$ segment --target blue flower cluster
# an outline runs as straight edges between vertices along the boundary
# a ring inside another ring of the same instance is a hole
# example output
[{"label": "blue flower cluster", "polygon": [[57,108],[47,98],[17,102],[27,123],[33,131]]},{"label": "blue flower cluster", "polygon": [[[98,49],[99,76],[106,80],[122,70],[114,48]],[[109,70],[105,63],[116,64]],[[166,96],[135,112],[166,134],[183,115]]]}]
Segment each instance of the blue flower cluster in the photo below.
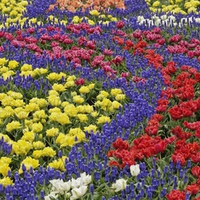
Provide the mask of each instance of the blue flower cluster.
[{"label": "blue flower cluster", "polygon": [[4,141],[4,140],[3,136],[0,140],[0,155],[3,156],[10,154],[12,150],[12,145],[11,145]]}]

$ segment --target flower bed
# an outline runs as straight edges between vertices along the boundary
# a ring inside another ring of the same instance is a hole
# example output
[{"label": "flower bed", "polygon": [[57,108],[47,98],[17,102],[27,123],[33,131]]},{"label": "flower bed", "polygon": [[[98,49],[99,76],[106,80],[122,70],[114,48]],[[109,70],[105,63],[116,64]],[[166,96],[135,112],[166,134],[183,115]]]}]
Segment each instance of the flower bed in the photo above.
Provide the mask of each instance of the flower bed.
[{"label": "flower bed", "polygon": [[8,200],[23,199],[46,199],[95,199],[164,199],[171,200],[200,199],[200,95],[199,91],[200,83],[200,68],[199,5],[198,1],[184,2],[177,1],[171,8],[168,2],[150,1],[137,0],[117,1],[97,1],[93,2],[85,1],[77,1],[73,4],[69,1],[11,1],[1,0],[0,46],[0,198]]}]

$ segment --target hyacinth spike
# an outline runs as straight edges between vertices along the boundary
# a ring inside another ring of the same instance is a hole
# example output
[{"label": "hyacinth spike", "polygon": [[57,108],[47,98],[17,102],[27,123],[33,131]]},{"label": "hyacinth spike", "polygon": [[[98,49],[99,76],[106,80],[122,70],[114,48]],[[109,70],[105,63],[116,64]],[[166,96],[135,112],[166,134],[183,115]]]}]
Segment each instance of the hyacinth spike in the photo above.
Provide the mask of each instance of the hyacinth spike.
[{"label": "hyacinth spike", "polygon": [[190,198],[190,193],[187,192],[186,194],[186,198],[184,199],[189,200]]},{"label": "hyacinth spike", "polygon": [[92,184],[90,184],[90,191],[93,196],[94,194],[94,185]]},{"label": "hyacinth spike", "polygon": [[128,194],[130,193],[130,187],[131,186],[127,185],[125,190],[127,195]]},{"label": "hyacinth spike", "polygon": [[0,192],[3,192],[4,188],[2,184],[0,184]]},{"label": "hyacinth spike", "polygon": [[191,160],[188,160],[187,165],[188,170],[190,167],[191,169]]},{"label": "hyacinth spike", "polygon": [[95,172],[94,175],[95,180],[98,181],[100,180],[100,172]]},{"label": "hyacinth spike", "polygon": [[186,184],[188,182],[189,178],[190,177],[186,176],[184,178],[184,184]]},{"label": "hyacinth spike", "polygon": [[45,194],[44,190],[41,190],[40,195],[41,199],[45,199]]},{"label": "hyacinth spike", "polygon": [[124,200],[126,197],[126,195],[123,189],[121,192],[121,195]]}]

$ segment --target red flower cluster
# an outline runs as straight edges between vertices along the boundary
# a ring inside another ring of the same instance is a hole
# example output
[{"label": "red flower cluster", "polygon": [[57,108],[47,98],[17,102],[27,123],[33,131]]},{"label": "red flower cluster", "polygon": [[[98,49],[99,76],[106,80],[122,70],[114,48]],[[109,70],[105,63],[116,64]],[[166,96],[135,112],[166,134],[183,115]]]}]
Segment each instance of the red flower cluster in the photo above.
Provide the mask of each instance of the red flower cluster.
[{"label": "red flower cluster", "polygon": [[[58,59],[64,56],[68,63],[74,62],[74,67],[80,66],[86,61],[90,63],[93,68],[100,67],[108,76],[116,74],[116,71],[112,68],[122,63],[123,59],[122,57],[117,55],[113,58],[113,53],[110,49],[105,49],[99,56],[99,51],[95,51],[96,49],[96,41],[87,39],[88,38],[84,36],[77,37],[76,40],[70,38],[71,33],[75,34],[79,34],[81,31],[85,31],[88,35],[96,33],[96,34],[100,34],[102,30],[99,26],[91,27],[89,24],[83,23],[77,25],[73,24],[66,25],[66,33],[63,34],[63,30],[61,28],[52,26],[50,25],[44,28],[37,29],[40,34],[39,39],[37,34],[35,37],[36,32],[34,28],[30,28],[23,31],[19,30],[14,33],[13,35],[9,33],[1,31],[0,34],[0,38],[9,40],[10,44],[16,47],[27,48],[35,53],[36,56],[47,55],[52,59],[56,58]],[[111,57],[108,59],[111,61],[108,61],[107,57]]]},{"label": "red flower cluster", "polygon": [[[117,39],[117,43],[121,45],[125,45],[124,49],[128,50],[132,50],[134,48],[134,54],[136,53],[140,53],[140,54],[145,52],[145,47],[147,47],[147,43],[144,41],[148,41],[149,43],[153,43],[155,48],[157,48],[161,46],[162,45],[167,44],[167,48],[168,52],[173,54],[176,53],[181,53],[187,54],[187,56],[191,58],[196,57],[197,57],[200,62],[200,40],[192,38],[188,43],[186,40],[183,40],[181,35],[177,34],[172,36],[166,41],[164,37],[162,35],[161,29],[159,28],[155,28],[151,30],[140,31],[142,30],[137,30],[133,32],[130,36],[139,41],[138,42],[134,47],[134,44],[131,40],[126,43],[125,40],[124,36],[127,36],[124,32],[120,30],[114,32],[119,36],[123,36]],[[125,25],[120,22],[117,24],[117,28],[121,28]],[[161,55],[154,55],[154,57],[158,57]]]},{"label": "red flower cluster", "polygon": [[186,117],[191,117],[195,115],[193,114],[197,111],[197,107],[196,104],[193,100],[191,100],[186,102],[182,102],[179,104],[174,106],[168,110],[168,111],[173,119],[176,120]]},{"label": "red flower cluster", "polygon": [[85,81],[83,78],[80,78],[76,80],[75,83],[77,86],[82,85],[84,85]]},{"label": "red flower cluster", "polygon": [[184,121],[183,125],[187,128],[191,130],[196,130],[200,128],[200,121],[192,122]]},{"label": "red flower cluster", "polygon": [[160,55],[154,52],[154,50],[147,50],[145,51],[146,55],[144,57],[148,59],[149,63],[149,65],[153,64],[156,69],[161,68],[162,66],[163,57]]},{"label": "red flower cluster", "polygon": [[195,94],[194,86],[197,82],[198,81],[192,78],[194,72],[195,74],[197,73],[191,70],[195,68],[189,68],[191,69],[190,73],[185,71],[178,75],[174,81],[172,83],[173,87],[175,88],[173,92],[173,94],[182,100],[189,100],[194,98]]},{"label": "red flower cluster", "polygon": [[200,167],[198,166],[194,166],[191,170],[193,176],[197,177],[198,179],[196,183],[200,186]]},{"label": "red flower cluster", "polygon": [[169,103],[168,99],[166,99],[160,98],[158,101],[158,106],[156,107],[156,111],[160,113],[161,112],[167,111],[166,110],[167,108]]},{"label": "red flower cluster", "polygon": [[186,192],[178,190],[173,190],[168,194],[166,196],[167,200],[185,200],[186,198]]},{"label": "red flower cluster", "polygon": [[121,138],[117,138],[117,140],[112,144],[115,149],[116,150],[110,150],[107,155],[109,157],[113,157],[117,160],[113,161],[113,160],[108,164],[111,166],[116,166],[122,168],[126,166],[127,165],[131,166],[131,165],[135,164],[135,162],[133,158],[130,153],[129,149],[129,145],[127,141],[123,141]]},{"label": "red flower cluster", "polygon": [[[146,41],[156,42],[160,45],[164,44],[165,41],[162,37],[160,28],[156,28],[151,31],[135,31],[132,36],[138,41],[135,45],[132,40],[128,40],[125,41],[123,36],[115,36],[114,40],[116,40],[122,45],[125,43],[125,49],[132,51],[135,53],[144,54],[144,57],[148,59],[150,66],[152,63],[155,68],[160,68],[166,85],[172,84],[173,88],[168,87],[167,89],[162,91],[162,97],[158,101],[158,105],[156,109],[157,113],[161,113],[168,112],[175,121],[186,117],[193,117],[195,113],[199,108],[200,100],[194,100],[195,94],[194,86],[200,79],[200,74],[198,74],[197,70],[188,66],[183,65],[181,68],[182,73],[176,75],[177,71],[176,63],[173,61],[167,62],[166,67],[163,66],[163,57],[153,51],[155,50],[146,49],[147,45]],[[126,156],[130,158],[131,161],[140,160],[145,157],[147,158],[161,152],[164,152],[166,146],[176,140],[176,148],[172,155],[172,159],[176,164],[179,160],[183,166],[187,160],[190,159],[195,163],[199,158],[199,147],[196,142],[187,144],[185,140],[193,136],[193,134],[185,131],[179,126],[174,127],[171,131],[175,136],[170,137],[163,140],[159,137],[149,137],[157,135],[158,131],[161,126],[160,124],[163,117],[164,116],[156,114],[150,119],[145,130],[146,135],[144,135],[133,141],[133,146],[129,149],[123,149],[123,156],[126,150]],[[119,148],[115,150],[111,150],[112,154],[109,153],[109,157],[114,157],[118,159],[123,159],[122,150]],[[174,44],[180,41],[180,44],[184,44],[180,35],[174,35],[167,41]],[[168,109],[169,101],[175,97],[179,99],[179,103]],[[200,136],[200,129],[196,129],[196,135]],[[139,80],[137,76],[133,81]],[[177,76],[172,80],[172,75]],[[126,78],[129,74],[123,74]],[[123,38],[123,42],[118,41],[122,41]]]},{"label": "red flower cluster", "polygon": [[[166,195],[167,200],[185,200],[186,198],[186,192],[189,192],[191,194],[197,194],[200,188],[200,186],[197,184],[190,184],[192,185],[188,185],[185,190],[185,191],[176,190],[172,190],[169,194]],[[193,199],[195,200],[199,200],[200,198],[198,197],[198,198]]]},{"label": "red flower cluster", "polygon": [[186,161],[186,160],[190,159],[195,163],[200,161],[200,151],[199,153],[200,148],[199,144],[196,142],[190,143],[186,143],[186,140],[185,139],[181,140],[178,140],[175,145],[175,150],[173,154],[172,155],[172,159],[174,163],[177,163],[179,160],[182,166],[185,165]]},{"label": "red flower cluster", "polygon": [[173,44],[168,46],[167,48],[170,53],[186,53],[188,57],[193,58],[193,57],[197,57],[200,62],[200,40],[192,38],[188,43],[186,40],[182,40],[182,36],[178,35],[173,35],[168,41],[169,43],[173,43]]},{"label": "red flower cluster", "polygon": [[132,81],[136,83],[139,82],[145,83],[146,81],[146,79],[141,77],[135,76],[133,76],[132,79]]},{"label": "red flower cluster", "polygon": [[169,143],[169,141],[161,139],[159,136],[154,137],[154,138],[149,136],[145,134],[138,138],[134,140],[133,141],[131,146],[129,145],[127,141],[123,141],[120,137],[112,144],[115,150],[110,150],[107,155],[109,157],[115,158],[115,161],[110,161],[110,166],[117,166],[121,168],[125,167],[127,165],[131,166],[131,165],[135,164],[135,161],[142,160],[142,159],[151,157],[156,155],[165,151],[166,147]]},{"label": "red flower cluster", "polygon": [[173,190],[168,194],[166,195],[167,199],[168,200],[185,200],[186,196],[186,192],[178,190]]},{"label": "red flower cluster", "polygon": [[113,39],[113,41],[117,42],[116,43],[120,45],[124,45],[124,38],[118,36],[114,36]]},{"label": "red flower cluster", "polygon": [[175,74],[176,70],[177,72],[176,63],[173,61],[169,61],[171,62],[167,62],[166,67],[162,69],[162,73],[165,74],[165,73],[169,75]]},{"label": "red flower cluster", "polygon": [[182,36],[178,34],[175,35],[168,39],[168,41],[169,43],[178,42],[182,39]]},{"label": "red flower cluster", "polygon": [[184,132],[180,126],[176,126],[174,129],[173,127],[171,131],[177,138],[182,140],[183,139],[187,139],[191,137],[192,135],[192,133],[188,132]]},{"label": "red flower cluster", "polygon": [[121,20],[116,23],[116,27],[119,29],[123,28],[125,25],[124,21]]},{"label": "red flower cluster", "polygon": [[191,194],[197,194],[198,193],[200,189],[200,185],[198,184],[190,184],[192,185],[187,185],[186,190],[188,192]]},{"label": "red flower cluster", "polygon": [[144,158],[145,157],[147,158],[155,155],[159,153],[161,153],[165,151],[167,144],[167,142],[159,137],[160,136],[151,137],[145,134],[138,138],[134,140],[133,141],[133,145],[130,151],[135,158],[140,160]]},{"label": "red flower cluster", "polygon": [[148,122],[148,123],[145,129],[145,133],[147,133],[149,135],[156,135],[158,131],[160,124],[159,122],[163,119],[163,116],[159,114],[154,114]]}]

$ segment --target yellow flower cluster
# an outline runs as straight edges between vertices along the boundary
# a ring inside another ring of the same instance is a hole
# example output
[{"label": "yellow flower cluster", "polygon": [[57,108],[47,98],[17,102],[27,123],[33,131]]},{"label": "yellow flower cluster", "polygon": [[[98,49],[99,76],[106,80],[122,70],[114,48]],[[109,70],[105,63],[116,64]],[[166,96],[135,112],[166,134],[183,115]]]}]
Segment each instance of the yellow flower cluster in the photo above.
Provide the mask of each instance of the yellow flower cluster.
[{"label": "yellow flower cluster", "polygon": [[8,177],[3,177],[5,178],[0,179],[0,184],[4,186],[12,185],[13,181]]},{"label": "yellow flower cluster", "polygon": [[54,157],[56,155],[56,151],[54,150],[50,147],[46,147],[41,150],[34,150],[32,156],[34,158],[38,159],[42,157]]},{"label": "yellow flower cluster", "polygon": [[62,171],[65,171],[65,161],[67,157],[66,156],[62,156],[62,158],[57,159],[59,160],[54,160],[53,162],[49,163],[49,165],[48,166],[55,169]]},{"label": "yellow flower cluster", "polygon": [[91,14],[87,17],[84,17],[74,16],[72,20],[72,21],[74,24],[78,24],[82,22],[84,20],[85,20],[91,25],[95,25],[97,23],[104,24],[102,25],[107,25],[111,22],[117,22],[118,20],[117,18],[112,16],[113,15],[107,14],[109,15],[105,14],[100,14],[98,10],[92,10],[88,13]]},{"label": "yellow flower cluster", "polygon": [[[35,77],[42,76],[40,75],[44,75],[49,71],[45,68],[35,68],[33,71],[32,65],[28,64],[23,64],[25,65],[20,66],[18,62],[14,60],[10,60],[10,61],[4,58],[0,58],[0,74],[3,78],[5,80],[15,75],[15,72],[17,69],[20,70],[20,76],[30,76],[34,78]],[[62,76],[61,77],[62,79]]]},{"label": "yellow flower cluster", "polygon": [[[67,25],[68,23],[69,22],[65,19],[63,19],[61,20],[56,17],[52,15],[50,15],[46,18],[41,19],[35,18],[28,18],[23,21],[26,21],[30,26],[33,25],[31,26],[38,25],[43,25],[47,23],[56,24],[60,24]],[[21,26],[23,26],[24,22],[23,23],[22,21]]]},{"label": "yellow flower cluster", "polygon": [[[0,75],[5,79],[9,77],[12,79],[18,69],[21,76],[31,76],[35,79],[42,77],[48,79],[52,86],[47,95],[43,98],[33,97],[25,98],[22,89],[18,92],[11,89],[6,92],[0,94],[0,101],[1,105],[0,112],[1,131],[0,135],[0,139],[3,137],[6,142],[12,145],[12,149],[11,156],[16,155],[19,159],[20,164],[19,173],[23,173],[23,164],[28,171],[31,168],[36,169],[40,164],[64,171],[66,165],[64,165],[66,157],[57,158],[58,149],[65,151],[66,147],[71,147],[75,144],[86,140],[85,133],[92,133],[96,134],[103,124],[111,122],[111,118],[123,104],[126,97],[121,89],[115,88],[108,90],[99,90],[95,83],[90,83],[86,82],[84,85],[78,86],[76,84],[77,77],[73,75],[70,76],[65,73],[57,73],[49,71],[45,68],[38,68],[34,69],[30,64],[24,64],[21,66],[17,61],[0,58]],[[0,161],[0,172],[4,177],[0,182],[5,185],[12,184],[12,180],[7,177],[8,171],[11,170],[9,165],[12,161],[3,157]],[[45,156],[45,163],[42,162]]]},{"label": "yellow flower cluster", "polygon": [[60,145],[60,147],[72,146],[78,142],[85,140],[85,133],[79,128],[71,128],[69,132],[66,134],[62,134],[64,133],[59,134],[59,135],[56,140],[56,143]]},{"label": "yellow flower cluster", "polygon": [[121,89],[115,88],[116,89],[111,89],[110,96],[116,100],[112,101],[109,98],[108,100],[109,93],[105,91],[101,91],[99,95],[97,97],[98,101],[94,104],[98,107],[101,107],[104,111],[108,111],[112,112],[116,109],[119,109],[120,105],[121,106],[123,105],[117,101],[123,101],[125,98],[125,94],[123,94]]},{"label": "yellow flower cluster", "polygon": [[0,174],[2,174],[5,178],[8,174],[8,170],[9,172],[11,170],[9,166],[9,165],[11,162],[12,161],[11,158],[3,157],[1,157],[0,160]]},{"label": "yellow flower cluster", "polygon": [[30,168],[34,169],[38,167],[39,165],[39,161],[30,157],[26,157],[21,163],[20,169],[19,170],[19,174],[23,173],[22,166],[24,165],[25,166],[27,171],[31,169]]},{"label": "yellow flower cluster", "polygon": [[20,139],[22,140],[18,140],[17,142],[14,141],[10,144],[12,144],[12,149],[13,153],[17,154],[15,155],[20,155],[24,156],[22,155],[27,155],[28,153],[32,148],[32,144],[30,142]]},{"label": "yellow flower cluster", "polygon": [[158,1],[152,0],[146,0],[147,3],[150,8],[151,11],[156,12],[172,12],[173,14],[180,13],[184,14],[191,13],[191,12],[198,13],[197,10],[200,5],[200,1],[196,0],[188,0],[190,1],[182,0],[168,0],[163,3],[163,2],[156,0]]},{"label": "yellow flower cluster", "polygon": [[4,186],[10,185],[12,184],[12,180],[8,177],[8,172],[12,170],[11,169],[10,166],[9,166],[12,161],[11,158],[5,157],[1,157],[0,160],[0,173],[3,177],[4,178],[0,179],[0,184],[2,184]]},{"label": "yellow flower cluster", "polygon": [[[5,26],[8,27],[12,24],[15,24],[18,20],[20,24],[24,24],[24,23],[26,20],[26,18],[22,18],[23,13],[26,9],[27,4],[28,6],[28,1],[24,0],[1,0],[0,3],[0,12],[8,17],[6,20]],[[4,25],[2,24],[0,24],[0,28],[4,27]]]}]

